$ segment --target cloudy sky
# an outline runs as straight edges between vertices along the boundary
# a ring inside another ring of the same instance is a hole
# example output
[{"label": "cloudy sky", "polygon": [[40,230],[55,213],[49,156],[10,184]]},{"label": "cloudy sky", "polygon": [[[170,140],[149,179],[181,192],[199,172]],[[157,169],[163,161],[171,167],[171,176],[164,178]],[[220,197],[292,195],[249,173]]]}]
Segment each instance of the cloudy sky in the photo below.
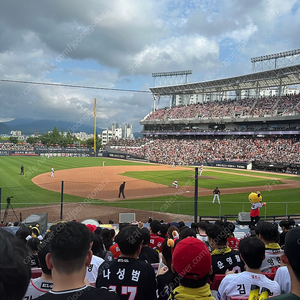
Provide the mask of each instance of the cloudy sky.
[{"label": "cloudy sky", "polygon": [[[154,84],[151,74],[156,72],[192,70],[193,74],[189,76],[189,82],[195,82],[252,73],[251,57],[275,53],[300,48],[300,0],[294,0],[115,0],[111,1],[95,0],[34,1],[0,0],[0,80],[43,82],[113,89],[148,91]],[[153,99],[150,93],[124,92],[119,90],[91,89],[11,83],[0,81],[0,122],[23,118],[53,120],[54,126],[56,120],[63,120],[75,123],[84,119],[86,123],[92,125],[93,101],[97,97],[97,125],[103,129],[115,121],[120,124],[131,123],[134,131],[141,131],[139,121],[152,110]],[[168,99],[163,99],[162,104],[167,103]]]}]

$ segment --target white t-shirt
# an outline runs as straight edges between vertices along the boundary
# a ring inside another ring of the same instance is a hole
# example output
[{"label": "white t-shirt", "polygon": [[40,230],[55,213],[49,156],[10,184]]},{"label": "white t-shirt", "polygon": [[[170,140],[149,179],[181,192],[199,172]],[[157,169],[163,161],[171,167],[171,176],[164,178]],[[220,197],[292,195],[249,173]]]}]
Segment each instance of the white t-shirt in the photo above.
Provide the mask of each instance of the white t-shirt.
[{"label": "white t-shirt", "polygon": [[53,282],[51,281],[42,280],[41,277],[39,277],[37,278],[31,279],[27,290],[25,294],[23,299],[26,300],[30,299],[34,299],[48,292],[52,289],[53,285]]},{"label": "white t-shirt", "polygon": [[291,287],[291,279],[287,266],[283,266],[283,267],[278,268],[274,280],[275,281],[279,284],[281,290],[281,294],[285,294],[290,293]]},{"label": "white t-shirt", "polygon": [[86,278],[87,278],[90,284],[95,284],[97,279],[99,266],[105,261],[101,258],[97,256],[93,255],[92,258],[90,265],[87,268],[86,274]]},{"label": "white t-shirt", "polygon": [[196,236],[197,238],[205,243],[208,242],[208,237],[209,236],[205,235],[196,234]]},{"label": "white t-shirt", "polygon": [[280,266],[281,262],[281,255],[283,252],[283,250],[279,249],[270,249],[266,248],[265,251],[265,258],[262,263],[261,268],[261,272],[274,273],[275,273]]},{"label": "white t-shirt", "polygon": [[252,283],[258,286],[268,288],[273,295],[280,295],[280,288],[278,283],[267,278],[265,275],[244,271],[244,272],[233,274],[229,274],[225,276],[220,285],[218,289],[218,294],[217,296],[219,300],[224,300],[229,299],[233,296],[238,296],[245,297],[249,296],[250,291]]}]

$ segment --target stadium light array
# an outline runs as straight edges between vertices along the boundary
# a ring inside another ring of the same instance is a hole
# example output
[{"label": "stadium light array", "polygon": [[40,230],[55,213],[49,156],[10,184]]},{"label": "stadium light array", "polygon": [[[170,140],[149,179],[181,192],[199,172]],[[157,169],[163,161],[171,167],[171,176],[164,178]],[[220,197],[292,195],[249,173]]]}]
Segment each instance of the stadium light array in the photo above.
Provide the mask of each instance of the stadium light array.
[{"label": "stadium light array", "polygon": [[296,50],[292,50],[278,53],[267,55],[260,56],[252,58],[251,59],[251,63],[267,60],[280,58],[283,57],[291,56],[295,55],[299,55],[300,53],[300,49],[294,49]]},{"label": "stadium light array", "polygon": [[192,74],[192,70],[185,70],[187,71],[182,71],[166,72],[152,73],[152,77],[159,77],[172,76],[176,76],[187,75]]}]

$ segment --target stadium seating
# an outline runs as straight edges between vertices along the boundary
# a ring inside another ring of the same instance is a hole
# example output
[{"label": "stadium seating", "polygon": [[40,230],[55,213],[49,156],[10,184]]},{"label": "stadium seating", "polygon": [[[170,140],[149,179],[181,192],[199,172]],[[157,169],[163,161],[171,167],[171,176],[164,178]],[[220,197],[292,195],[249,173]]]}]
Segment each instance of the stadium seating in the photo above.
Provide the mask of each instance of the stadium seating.
[{"label": "stadium seating", "polygon": [[231,117],[235,118],[246,117],[263,117],[267,115],[270,116],[294,115],[299,113],[299,105],[300,95],[288,95],[279,97],[271,96],[273,97],[239,99],[241,100],[234,99],[201,103],[179,106],[168,108],[159,109],[151,113],[143,119],[147,121],[185,119],[200,118],[222,118]]},{"label": "stadium seating", "polygon": [[210,289],[213,290],[218,290],[218,288],[222,280],[225,276],[225,274],[215,274],[214,277],[213,282],[211,284]]},{"label": "stadium seating", "polygon": [[156,139],[152,140],[148,139],[143,139],[143,146],[119,146],[118,150],[126,152],[132,156],[144,158],[156,163],[167,164],[171,164],[174,162],[178,165],[187,165],[198,164],[202,162],[216,161],[220,160],[225,161],[235,161],[244,162],[255,161],[266,162],[276,164],[294,164],[299,162],[300,143],[298,139],[286,138],[246,138],[227,138],[220,139],[209,139],[205,138],[189,139]]}]

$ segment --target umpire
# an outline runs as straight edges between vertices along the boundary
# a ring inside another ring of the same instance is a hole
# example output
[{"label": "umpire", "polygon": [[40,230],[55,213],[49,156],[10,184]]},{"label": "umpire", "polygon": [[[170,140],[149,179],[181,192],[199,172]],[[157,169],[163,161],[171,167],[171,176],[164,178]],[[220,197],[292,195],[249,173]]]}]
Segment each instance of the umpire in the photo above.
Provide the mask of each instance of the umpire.
[{"label": "umpire", "polygon": [[124,182],[120,185],[119,189],[119,193],[118,197],[119,199],[121,194],[122,194],[124,199],[125,199],[124,191],[125,187],[125,182]]}]

